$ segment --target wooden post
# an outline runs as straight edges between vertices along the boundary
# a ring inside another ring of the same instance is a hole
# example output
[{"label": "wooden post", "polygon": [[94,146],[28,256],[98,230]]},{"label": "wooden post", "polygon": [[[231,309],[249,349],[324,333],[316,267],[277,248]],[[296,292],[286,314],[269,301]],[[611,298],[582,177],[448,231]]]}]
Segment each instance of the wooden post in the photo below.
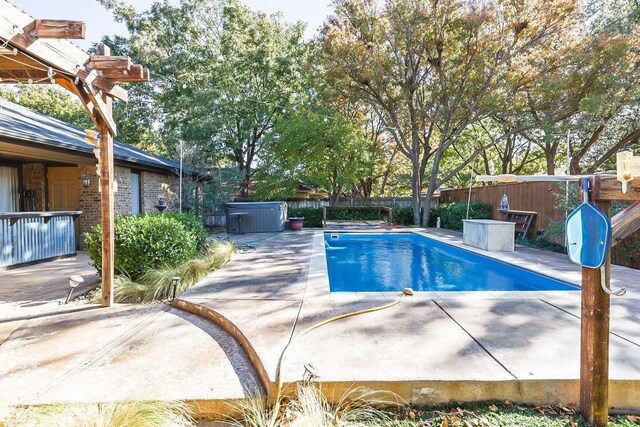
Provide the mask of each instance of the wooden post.
[{"label": "wooden post", "polygon": [[[114,190],[113,135],[106,121],[100,117],[98,117],[100,125],[100,149],[101,177],[100,181],[101,195],[102,252],[102,298],[101,302],[103,307],[110,307],[113,303],[114,255]],[[112,114],[112,99],[103,93],[102,98],[106,106],[106,113],[110,118]],[[109,55],[109,47],[99,44],[98,49],[100,55]]]},{"label": "wooden post", "polygon": [[[580,369],[580,411],[582,415],[590,424],[600,427],[604,427],[608,424],[609,338],[610,308],[610,296],[604,292],[601,286],[601,270],[582,267],[581,313],[581,346]],[[611,211],[611,200],[600,201],[595,200],[596,206],[610,217]],[[609,288],[611,258],[609,253],[605,266],[605,284]]]}]

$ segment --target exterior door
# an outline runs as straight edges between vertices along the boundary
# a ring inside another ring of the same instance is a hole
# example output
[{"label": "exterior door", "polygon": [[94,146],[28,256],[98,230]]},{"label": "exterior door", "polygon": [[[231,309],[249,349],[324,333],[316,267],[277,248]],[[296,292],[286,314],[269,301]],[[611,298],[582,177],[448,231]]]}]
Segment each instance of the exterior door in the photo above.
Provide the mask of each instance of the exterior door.
[{"label": "exterior door", "polygon": [[[47,207],[49,211],[77,211],[79,208],[79,173],[77,167],[48,167],[47,179],[48,183],[48,200]],[[79,248],[80,242],[79,225],[79,221],[75,221],[75,234],[76,248]]]},{"label": "exterior door", "polygon": [[75,167],[48,167],[48,211],[73,211],[78,210],[79,204],[78,169]]}]

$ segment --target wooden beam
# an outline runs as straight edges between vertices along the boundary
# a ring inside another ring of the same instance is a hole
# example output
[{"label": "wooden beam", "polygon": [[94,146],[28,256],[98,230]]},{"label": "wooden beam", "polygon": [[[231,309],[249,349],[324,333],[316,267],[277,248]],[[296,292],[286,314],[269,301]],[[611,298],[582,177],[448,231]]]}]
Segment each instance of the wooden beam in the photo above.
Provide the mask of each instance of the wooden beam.
[{"label": "wooden beam", "polygon": [[113,56],[95,55],[91,55],[88,65],[89,65],[91,69],[107,71],[105,70],[116,70],[120,71],[124,70],[129,71],[132,65],[131,57],[125,56]]},{"label": "wooden beam", "polygon": [[632,204],[622,211],[617,214],[611,219],[612,223],[612,246],[614,246],[640,229],[640,201],[639,201]]},{"label": "wooden beam", "polygon": [[[2,79],[2,83],[15,83],[17,82],[28,83],[30,78],[33,81],[29,82],[33,84],[42,83],[49,84],[51,83],[48,72],[40,70],[32,69],[0,69],[0,78]],[[47,81],[40,81],[44,79]]]},{"label": "wooden beam", "polygon": [[112,136],[117,136],[117,127],[115,122],[112,117],[112,113],[110,112],[110,108],[103,100],[100,95],[93,91],[91,87],[87,87],[86,92],[92,103],[96,111],[100,116],[101,119],[104,123],[109,129]]},{"label": "wooden beam", "polygon": [[16,56],[18,52],[17,49],[4,47],[0,47],[0,55],[1,55],[8,56],[6,55]]},{"label": "wooden beam", "polygon": [[[101,122],[100,131],[100,165],[101,171],[100,175],[101,201],[102,250],[102,268],[101,272],[102,286],[102,295],[101,302],[103,307],[110,307],[113,303],[114,257],[114,248],[115,244],[114,239],[114,183],[113,142],[113,137],[107,124],[99,116],[98,120]],[[103,102],[110,108],[112,102],[110,98],[104,95]]]},{"label": "wooden beam", "polygon": [[105,75],[111,80],[118,83],[126,83],[141,82],[145,82],[149,80],[138,76],[133,76],[129,74],[125,74],[120,72],[112,72],[106,73],[105,71]]},{"label": "wooden beam", "polygon": [[593,182],[593,192],[595,200],[619,200],[636,201],[640,200],[640,178],[636,178],[632,181],[628,183],[628,191],[623,194],[622,191],[622,184],[617,179],[615,175],[595,175]]},{"label": "wooden beam", "polygon": [[[100,133],[100,157],[101,177],[100,181],[101,195],[102,254],[102,307],[108,307],[113,305],[114,257],[114,206],[115,202],[114,191],[114,174],[113,141],[114,132],[106,119],[112,120],[112,100],[105,93],[100,100],[89,88],[89,95],[94,102],[99,99],[104,109],[103,114],[96,118],[100,123],[99,129]],[[109,48],[102,43],[98,48],[98,53],[102,55],[109,55]]]},{"label": "wooden beam", "polygon": [[80,98],[81,102],[95,126],[99,130],[100,123],[96,119],[97,114],[90,99],[87,94],[80,82],[77,86],[72,79],[65,77],[60,76],[55,79],[56,83],[73,93]]},{"label": "wooden beam", "polygon": [[124,102],[128,102],[128,94],[125,89],[117,85],[112,81],[104,77],[97,74],[97,71],[93,70],[89,72],[85,70],[80,70],[75,74],[96,89],[111,97],[116,98]]},{"label": "wooden beam", "polygon": [[5,19],[0,19],[0,39],[8,42],[7,48],[15,47],[25,54],[40,61],[56,70],[60,70],[69,75],[78,76],[96,89],[110,96],[126,102],[127,98],[126,90],[98,74],[96,70],[90,71],[81,67],[89,61],[89,55],[66,39],[51,39],[37,38],[32,35],[35,31],[35,21],[28,15],[6,1],[0,1],[0,15]]},{"label": "wooden beam", "polygon": [[115,82],[146,82],[150,80],[150,74],[149,69],[137,64],[133,64],[129,71],[123,70],[103,70],[102,75]]},{"label": "wooden beam", "polygon": [[[587,422],[598,427],[606,427],[608,422],[609,353],[610,296],[603,291],[601,284],[602,277],[600,269],[594,269],[583,267],[582,272],[581,307],[581,342],[580,365],[580,412]],[[610,217],[611,209],[611,203],[608,199],[604,201],[594,200],[597,207]],[[605,285],[609,288],[610,278],[611,257],[609,253],[605,266]],[[592,186],[595,179],[591,179]],[[591,193],[593,199],[594,193]]]},{"label": "wooden beam", "polygon": [[143,66],[138,64],[133,64],[129,73],[129,74],[137,78],[144,79],[144,68]]},{"label": "wooden beam", "polygon": [[42,19],[35,20],[34,37],[45,39],[85,39],[86,35],[86,24],[81,21],[60,20]]}]

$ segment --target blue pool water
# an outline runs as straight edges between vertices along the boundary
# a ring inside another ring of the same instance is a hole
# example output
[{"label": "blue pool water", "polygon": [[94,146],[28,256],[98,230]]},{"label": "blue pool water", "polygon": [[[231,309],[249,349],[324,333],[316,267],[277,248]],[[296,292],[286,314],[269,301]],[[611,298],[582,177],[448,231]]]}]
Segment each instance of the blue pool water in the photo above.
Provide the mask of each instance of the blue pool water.
[{"label": "blue pool water", "polygon": [[331,292],[367,292],[382,291],[397,292],[408,286],[417,291],[529,291],[552,290],[580,290],[576,286],[492,259],[422,236],[411,233],[399,234],[341,234],[325,234],[325,241],[330,287]]}]

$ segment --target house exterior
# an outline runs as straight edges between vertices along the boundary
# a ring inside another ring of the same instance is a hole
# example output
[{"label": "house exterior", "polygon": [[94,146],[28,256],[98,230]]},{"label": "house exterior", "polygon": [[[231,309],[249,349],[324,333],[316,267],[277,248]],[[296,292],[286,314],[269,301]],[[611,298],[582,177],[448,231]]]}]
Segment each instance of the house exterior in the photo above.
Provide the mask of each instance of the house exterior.
[{"label": "house exterior", "polygon": [[[59,220],[65,216],[56,213],[68,213],[67,217],[72,218],[74,239],[73,250],[83,247],[82,234],[100,222],[101,209],[96,156],[88,134],[82,129],[7,101],[0,99],[0,268],[9,266],[37,261],[34,257],[19,255],[10,261],[8,252],[25,251],[20,246],[30,245],[28,240],[38,241],[39,246],[29,249],[32,253],[49,244],[46,234],[52,239],[53,230],[45,230],[52,218]],[[179,164],[114,140],[114,172],[117,189],[115,195],[115,214],[131,214],[157,212],[156,206],[162,197],[169,211],[177,209],[179,181]],[[44,235],[31,239],[25,227],[31,227],[31,231],[42,228]],[[191,174],[198,175],[195,171],[187,171]]]}]

